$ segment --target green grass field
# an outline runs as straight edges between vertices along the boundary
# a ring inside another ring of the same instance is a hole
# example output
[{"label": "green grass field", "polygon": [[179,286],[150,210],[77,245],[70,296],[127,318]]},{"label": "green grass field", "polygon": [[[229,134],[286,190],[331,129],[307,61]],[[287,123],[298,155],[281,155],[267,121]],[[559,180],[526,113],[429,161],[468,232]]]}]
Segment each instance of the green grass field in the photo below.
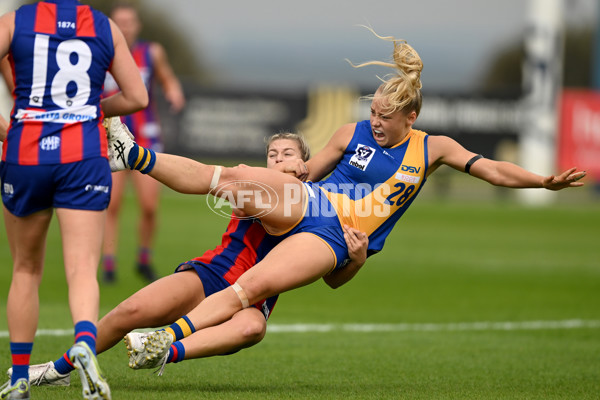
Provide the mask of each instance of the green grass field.
[{"label": "green grass field", "polygon": [[[525,207],[481,184],[451,190],[447,197],[437,198],[435,185],[428,186],[396,227],[383,252],[371,258],[358,276],[344,287],[332,291],[322,282],[282,295],[269,322],[271,330],[261,344],[231,356],[194,360],[168,366],[161,378],[146,370],[128,370],[125,347],[121,344],[98,357],[109,379],[114,399],[552,399],[599,399],[600,391],[600,204],[589,190],[563,195],[555,205],[537,208]],[[160,232],[156,239],[155,259],[160,275],[169,274],[178,263],[198,255],[218,243],[227,221],[209,211],[204,197],[178,195],[165,188],[161,209]],[[71,329],[59,239],[54,221],[48,242],[47,263],[41,294],[40,329]],[[136,211],[133,197],[129,194],[122,222],[117,285],[101,288],[101,315],[144,284],[133,272]],[[0,371],[10,366],[5,308],[11,265],[5,231],[1,230],[0,281]],[[31,363],[55,360],[72,343],[72,336],[37,336]],[[70,387],[32,388],[32,399],[81,399],[79,378],[75,373]]]}]

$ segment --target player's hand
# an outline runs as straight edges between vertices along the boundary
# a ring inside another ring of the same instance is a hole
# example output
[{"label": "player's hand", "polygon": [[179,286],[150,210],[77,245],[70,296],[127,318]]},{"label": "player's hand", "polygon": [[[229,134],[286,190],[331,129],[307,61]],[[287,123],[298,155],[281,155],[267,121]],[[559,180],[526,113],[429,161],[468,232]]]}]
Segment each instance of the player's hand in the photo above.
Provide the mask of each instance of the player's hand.
[{"label": "player's hand", "polygon": [[544,178],[542,183],[544,188],[555,191],[563,189],[569,187],[577,187],[585,185],[583,182],[577,182],[581,179],[586,176],[586,171],[582,171],[574,172],[578,169],[574,167],[568,170],[557,176],[552,175]]},{"label": "player's hand", "polygon": [[282,172],[292,175],[299,179],[299,180],[304,181],[307,179],[309,171],[304,161],[298,159],[296,160],[290,160],[281,162],[275,165],[275,168]]},{"label": "player's hand", "polygon": [[247,216],[247,214],[242,210],[238,208],[232,208],[232,211],[235,216],[236,217],[241,219],[245,219]]},{"label": "player's hand", "polygon": [[363,265],[366,261],[368,244],[369,242],[367,234],[358,230],[347,225],[344,225],[343,228],[344,237],[348,248],[349,258],[359,265]]},{"label": "player's hand", "polygon": [[170,113],[177,114],[184,108],[186,101],[184,96],[182,92],[178,89],[176,90],[172,90],[165,92],[165,96],[170,106]]}]

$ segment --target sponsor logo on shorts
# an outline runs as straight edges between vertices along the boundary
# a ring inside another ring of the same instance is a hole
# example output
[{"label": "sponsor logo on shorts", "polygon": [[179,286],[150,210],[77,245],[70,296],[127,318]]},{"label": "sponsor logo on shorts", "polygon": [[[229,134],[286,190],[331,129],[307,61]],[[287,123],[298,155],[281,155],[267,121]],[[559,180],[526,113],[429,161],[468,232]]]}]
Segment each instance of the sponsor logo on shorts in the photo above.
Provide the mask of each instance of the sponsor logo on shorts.
[{"label": "sponsor logo on shorts", "polygon": [[7,196],[12,197],[14,194],[14,189],[12,184],[5,182],[3,185],[3,191]]},{"label": "sponsor logo on shorts", "polygon": [[262,312],[264,315],[266,320],[268,320],[270,313],[269,306],[268,308],[267,301],[265,300],[262,305]]},{"label": "sponsor logo on shorts", "polygon": [[97,192],[108,193],[110,189],[109,186],[101,185],[95,185],[87,184],[85,187],[85,191],[87,192],[94,191],[92,192]]}]

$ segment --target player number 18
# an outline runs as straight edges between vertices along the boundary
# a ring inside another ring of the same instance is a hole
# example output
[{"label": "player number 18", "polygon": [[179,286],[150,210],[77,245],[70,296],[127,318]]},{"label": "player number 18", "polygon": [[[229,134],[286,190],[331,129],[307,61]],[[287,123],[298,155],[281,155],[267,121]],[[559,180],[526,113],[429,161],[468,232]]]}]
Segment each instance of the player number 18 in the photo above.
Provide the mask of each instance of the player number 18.
[{"label": "player number 18", "polygon": [[[87,72],[92,64],[92,51],[84,41],[77,39],[62,41],[56,48],[55,57],[58,70],[50,83],[52,101],[61,108],[67,108],[86,105],[90,95],[90,78]],[[49,55],[49,35],[37,34],[34,43],[34,56],[32,85],[29,104],[33,106],[42,107],[44,94],[47,84],[47,79]],[[67,89],[71,82],[77,86],[74,96],[69,96]]]}]

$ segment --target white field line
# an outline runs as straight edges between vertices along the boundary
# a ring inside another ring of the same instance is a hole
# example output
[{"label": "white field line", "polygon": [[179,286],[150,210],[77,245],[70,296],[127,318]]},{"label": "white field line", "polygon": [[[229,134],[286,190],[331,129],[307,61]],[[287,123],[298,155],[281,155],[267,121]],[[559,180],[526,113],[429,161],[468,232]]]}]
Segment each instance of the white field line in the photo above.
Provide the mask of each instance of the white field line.
[{"label": "white field line", "polygon": [[[554,330],[565,329],[600,328],[600,320],[590,320],[572,319],[570,320],[546,321],[517,321],[495,322],[484,321],[480,322],[436,323],[411,323],[389,324],[367,324],[363,323],[347,324],[268,324],[268,333],[292,333],[325,332],[339,331],[344,332],[441,332],[464,331],[507,331],[530,330]],[[73,329],[41,329],[37,331],[36,336],[73,336]],[[8,331],[0,331],[0,338],[8,337]]]}]

